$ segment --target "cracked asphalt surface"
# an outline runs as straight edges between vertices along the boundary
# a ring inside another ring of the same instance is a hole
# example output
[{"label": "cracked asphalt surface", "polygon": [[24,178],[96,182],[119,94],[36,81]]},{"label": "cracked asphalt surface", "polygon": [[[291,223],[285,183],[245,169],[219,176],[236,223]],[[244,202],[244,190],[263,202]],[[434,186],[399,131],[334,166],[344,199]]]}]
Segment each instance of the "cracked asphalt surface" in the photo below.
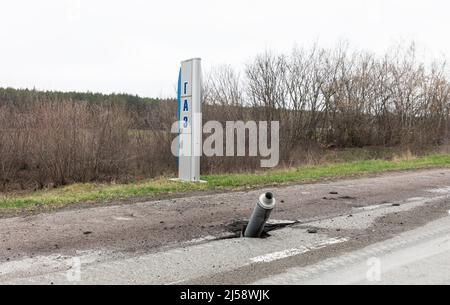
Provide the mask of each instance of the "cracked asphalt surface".
[{"label": "cracked asphalt surface", "polygon": [[[304,268],[393,238],[449,216],[450,169],[427,170],[389,173],[371,177],[312,184],[293,185],[241,192],[200,195],[155,201],[58,211],[44,214],[0,219],[0,283],[66,283],[65,276],[73,257],[80,257],[84,268],[84,283],[148,283],[161,284],[174,283],[211,284],[246,284],[272,278],[293,268]],[[263,240],[229,239],[233,234],[230,230],[232,224],[245,219],[249,216],[260,193],[266,191],[272,191],[279,202],[271,217],[275,220],[298,222],[291,226],[270,232],[272,236]],[[151,264],[158,260],[163,269]],[[190,269],[188,265],[197,266],[198,272]],[[317,234],[307,233],[312,227]],[[268,263],[256,263],[258,259]],[[333,243],[337,240],[346,242]]]}]

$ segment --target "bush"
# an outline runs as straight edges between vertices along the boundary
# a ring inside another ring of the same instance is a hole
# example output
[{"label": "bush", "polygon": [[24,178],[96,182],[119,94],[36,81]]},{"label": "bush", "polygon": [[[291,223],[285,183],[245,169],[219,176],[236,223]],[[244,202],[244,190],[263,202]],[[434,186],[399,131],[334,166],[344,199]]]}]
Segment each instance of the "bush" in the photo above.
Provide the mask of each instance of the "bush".
[{"label": "bush", "polygon": [[[280,166],[295,166],[305,163],[320,164],[325,150],[368,146],[377,147],[400,147],[405,151],[419,151],[421,147],[448,144],[450,100],[450,84],[445,65],[435,63],[427,67],[416,59],[415,49],[413,45],[379,58],[367,52],[349,52],[347,48],[329,50],[316,47],[309,50],[294,50],[289,54],[276,55],[268,52],[261,54],[246,66],[245,73],[241,75],[229,67],[217,67],[206,77],[203,113],[203,120],[234,121],[280,121]],[[143,99],[135,96],[80,93],[38,92],[34,90],[0,89],[0,189],[38,188],[63,185],[71,182],[130,180],[166,175],[176,175],[176,163],[170,149],[172,140],[175,136],[170,133],[170,127],[176,120],[176,100]],[[202,159],[202,173],[214,173],[259,170],[259,158],[251,157],[228,158],[223,156]]]}]

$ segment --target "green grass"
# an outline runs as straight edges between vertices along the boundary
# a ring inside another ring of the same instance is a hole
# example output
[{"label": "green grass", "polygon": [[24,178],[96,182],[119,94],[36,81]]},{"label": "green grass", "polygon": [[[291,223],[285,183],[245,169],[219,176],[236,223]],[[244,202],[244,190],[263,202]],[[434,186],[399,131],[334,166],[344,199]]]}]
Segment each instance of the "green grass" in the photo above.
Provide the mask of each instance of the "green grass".
[{"label": "green grass", "polygon": [[173,194],[185,192],[207,190],[232,190],[290,183],[295,182],[310,182],[324,179],[346,177],[357,175],[379,173],[388,171],[446,167],[450,167],[450,155],[443,154],[422,157],[396,161],[374,160],[350,162],[298,168],[297,169],[275,170],[252,174],[238,174],[208,175],[201,178],[209,183],[199,184],[174,182],[164,178],[149,180],[131,184],[76,184],[56,189],[44,190],[22,195],[0,195],[0,210],[25,210],[41,208],[51,208],[60,207],[75,203],[104,202],[114,200],[149,197],[164,194]]}]

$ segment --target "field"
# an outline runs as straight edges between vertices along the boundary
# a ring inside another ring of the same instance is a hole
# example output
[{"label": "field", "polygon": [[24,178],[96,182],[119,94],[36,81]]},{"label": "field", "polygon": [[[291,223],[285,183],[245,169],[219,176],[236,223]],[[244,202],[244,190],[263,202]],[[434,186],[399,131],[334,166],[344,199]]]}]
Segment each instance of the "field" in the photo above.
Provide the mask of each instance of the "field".
[{"label": "field", "polygon": [[76,203],[102,202],[115,201],[134,198],[149,199],[158,195],[171,195],[202,190],[240,190],[260,187],[302,182],[306,183],[328,179],[380,173],[388,171],[394,171],[446,167],[450,167],[450,154],[436,154],[427,156],[414,158],[406,158],[402,160],[370,160],[313,166],[308,166],[286,170],[275,170],[262,173],[250,174],[232,174],[210,175],[201,177],[208,183],[200,184],[173,182],[166,178],[160,178],[125,184],[104,184],[92,183],[74,184],[64,187],[48,190],[42,190],[26,194],[9,194],[0,196],[0,210],[23,210],[50,209],[62,207]]}]

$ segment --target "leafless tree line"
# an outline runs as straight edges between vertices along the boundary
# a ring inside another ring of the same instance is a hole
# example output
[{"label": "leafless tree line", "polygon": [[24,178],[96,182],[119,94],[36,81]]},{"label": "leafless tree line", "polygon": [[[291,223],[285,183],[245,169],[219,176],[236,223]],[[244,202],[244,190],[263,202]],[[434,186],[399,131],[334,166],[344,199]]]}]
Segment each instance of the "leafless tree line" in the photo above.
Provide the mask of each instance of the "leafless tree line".
[{"label": "leafless tree line", "polygon": [[[156,130],[141,130],[132,128],[135,123],[131,112],[123,105],[112,103],[91,104],[86,101],[54,101],[34,102],[22,107],[13,106],[8,104],[0,105],[0,189],[25,189],[64,185],[75,182],[106,181],[128,181],[132,179],[157,176],[174,167],[174,161],[170,153],[171,134]],[[162,104],[158,109],[163,112],[166,107]],[[157,114],[154,119],[158,119]]]},{"label": "leafless tree line", "polygon": [[[280,166],[301,165],[309,155],[326,149],[371,146],[395,147],[399,146],[414,147],[448,144],[450,85],[445,63],[424,64],[417,59],[415,48],[411,47],[389,53],[382,57],[364,52],[350,52],[345,46],[330,50],[316,47],[307,50],[295,49],[289,54],[262,53],[247,64],[242,74],[229,67],[218,67],[206,76],[203,115],[203,120],[234,121],[280,121]],[[74,182],[105,181],[126,181],[163,175],[175,175],[176,163],[170,149],[174,135],[170,133],[171,125],[176,119],[176,101],[141,99],[131,96],[124,102],[121,96],[108,96],[89,94],[40,93],[33,91],[17,92],[13,90],[0,91],[0,190],[40,188],[63,185]],[[259,157],[213,157],[202,159],[202,173],[212,173],[259,170]]]}]

